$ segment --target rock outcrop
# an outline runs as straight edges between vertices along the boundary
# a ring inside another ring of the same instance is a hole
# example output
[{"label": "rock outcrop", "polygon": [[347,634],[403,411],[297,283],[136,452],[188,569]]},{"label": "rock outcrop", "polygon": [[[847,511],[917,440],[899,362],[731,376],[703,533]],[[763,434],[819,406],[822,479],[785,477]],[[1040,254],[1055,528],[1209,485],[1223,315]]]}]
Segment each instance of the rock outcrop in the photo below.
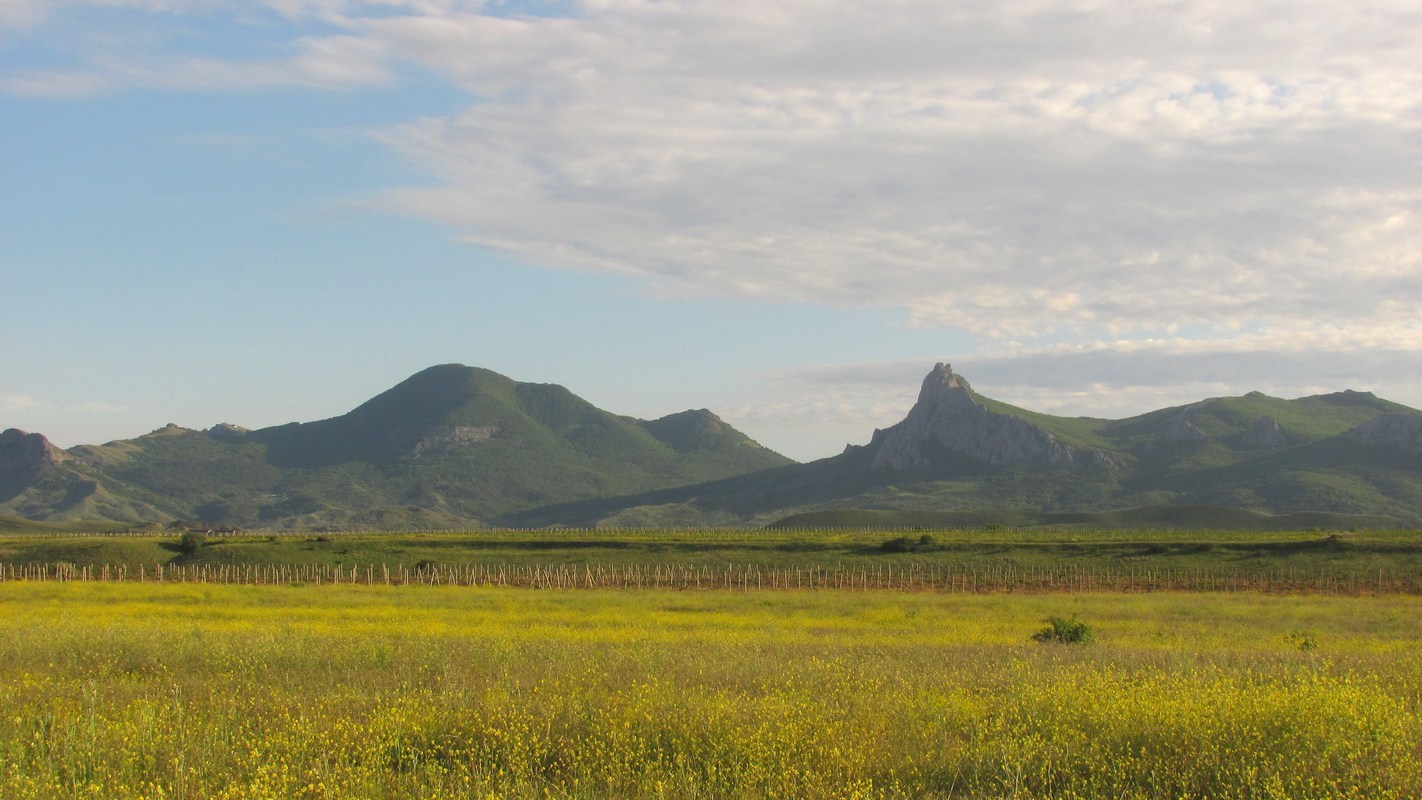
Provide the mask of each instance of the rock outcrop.
[{"label": "rock outcrop", "polygon": [[14,428],[0,432],[0,465],[16,465],[35,466],[62,462],[70,458],[65,452],[51,443],[46,437],[38,433],[30,433]]},{"label": "rock outcrop", "polygon": [[241,440],[252,431],[244,427],[229,423],[220,423],[206,430],[206,434],[212,438],[220,441],[229,442],[235,442]]},{"label": "rock outcrop", "polygon": [[482,443],[494,437],[500,431],[497,426],[442,425],[432,430],[418,441],[412,450],[412,456],[419,457],[444,454],[466,446]]},{"label": "rock outcrop", "polygon": [[22,493],[38,477],[47,473],[52,465],[70,460],[70,456],[47,440],[43,435],[12,428],[0,433],[0,502],[8,500]]},{"label": "rock outcrop", "polygon": [[1344,434],[1344,438],[1359,444],[1390,447],[1422,455],[1422,414],[1400,413],[1387,413],[1355,427]]},{"label": "rock outcrop", "polygon": [[1205,440],[1208,436],[1190,419],[1190,412],[1187,411],[1171,418],[1160,429],[1163,440],[1168,443],[1175,444]]},{"label": "rock outcrop", "polygon": [[1286,446],[1289,442],[1287,436],[1273,417],[1266,416],[1261,418],[1251,429],[1242,434],[1241,440],[1246,446],[1264,448],[1274,448]]},{"label": "rock outcrop", "polygon": [[898,472],[924,469],[932,466],[934,453],[945,450],[1002,467],[1049,467],[1066,468],[1115,463],[1110,455],[1094,450],[1067,445],[1045,430],[1020,418],[991,411],[978,400],[967,381],[954,373],[949,365],[940,363],[925,377],[917,402],[903,421],[887,429],[876,430],[869,446],[875,449],[872,469]]}]

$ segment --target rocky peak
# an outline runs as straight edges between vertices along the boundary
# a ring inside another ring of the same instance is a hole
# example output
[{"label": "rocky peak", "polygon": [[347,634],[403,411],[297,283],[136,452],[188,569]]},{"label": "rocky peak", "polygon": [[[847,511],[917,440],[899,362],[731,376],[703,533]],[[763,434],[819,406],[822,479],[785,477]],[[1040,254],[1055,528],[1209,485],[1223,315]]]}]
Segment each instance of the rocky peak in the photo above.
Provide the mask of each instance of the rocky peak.
[{"label": "rocky peak", "polygon": [[0,433],[0,498],[8,499],[25,490],[28,485],[55,463],[68,460],[69,456],[49,442],[43,435],[11,428]]},{"label": "rocky peak", "polygon": [[894,428],[906,425],[917,430],[933,428],[940,422],[965,418],[979,418],[988,411],[977,399],[966,379],[953,373],[951,366],[945,363],[938,363],[922,382],[918,399],[903,422]]},{"label": "rocky peak", "polygon": [[231,442],[239,441],[252,431],[242,426],[229,423],[220,423],[206,430],[205,433],[212,438],[220,441]]},{"label": "rocky peak", "polygon": [[1044,429],[1016,417],[991,411],[980,402],[965,379],[953,373],[950,364],[938,363],[923,381],[918,400],[903,421],[885,430],[877,430],[869,446],[876,448],[872,465],[874,469],[896,471],[923,469],[931,466],[934,452],[946,450],[1000,466],[1039,466],[1062,467],[1111,463],[1108,455],[1066,445]]},{"label": "rocky peak", "polygon": [[155,437],[162,437],[179,436],[198,432],[193,429],[187,428],[170,422],[159,428],[154,430],[140,438]]},{"label": "rocky peak", "polygon": [[57,463],[68,460],[70,456],[54,445],[44,436],[38,433],[29,433],[22,430],[11,428],[0,433],[0,464],[13,465],[37,465]]},{"label": "rocky peak", "polygon": [[928,398],[958,392],[966,392],[971,393],[972,389],[967,380],[960,375],[954,373],[950,364],[944,363],[937,363],[923,381],[919,397],[919,402],[923,402]]}]

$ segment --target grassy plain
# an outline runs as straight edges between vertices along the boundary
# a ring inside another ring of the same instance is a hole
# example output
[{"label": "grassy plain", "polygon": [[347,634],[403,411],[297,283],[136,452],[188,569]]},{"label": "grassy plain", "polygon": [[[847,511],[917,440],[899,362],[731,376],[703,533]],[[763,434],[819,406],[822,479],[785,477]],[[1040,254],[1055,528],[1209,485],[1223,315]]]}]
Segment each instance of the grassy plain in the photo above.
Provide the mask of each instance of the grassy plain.
[{"label": "grassy plain", "polygon": [[[1026,528],[929,531],[927,544],[917,542],[923,533],[892,530],[498,530],[437,533],[371,533],[208,536],[202,546],[184,551],[176,535],[94,536],[0,534],[0,564],[125,565],[131,569],[164,565],[315,565],[337,567],[447,565],[628,566],[675,565],[685,567],[755,566],[766,569],[817,568],[870,569],[891,566],[1039,569],[1069,567],[1088,572],[1139,568],[1249,576],[1288,572],[1375,581],[1380,571],[1393,575],[1422,575],[1422,534],[1409,530],[1325,531]],[[904,548],[885,547],[886,542],[907,536],[912,545]]]},{"label": "grassy plain", "polygon": [[[778,592],[576,591],[414,586],[250,586],[0,582],[0,796],[8,798],[872,797],[1195,798],[1398,798],[1422,796],[1422,599],[1408,596],[1345,597],[1199,593],[950,595],[922,592]],[[1076,616],[1096,629],[1091,646],[1041,645],[1029,639],[1053,615]]]}]

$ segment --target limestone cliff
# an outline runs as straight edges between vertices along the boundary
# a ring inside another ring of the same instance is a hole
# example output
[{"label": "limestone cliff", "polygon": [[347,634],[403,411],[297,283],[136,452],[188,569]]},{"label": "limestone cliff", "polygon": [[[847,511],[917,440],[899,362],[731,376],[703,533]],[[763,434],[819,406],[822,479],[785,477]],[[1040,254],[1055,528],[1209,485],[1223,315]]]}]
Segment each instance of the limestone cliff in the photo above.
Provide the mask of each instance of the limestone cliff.
[{"label": "limestone cliff", "polygon": [[1253,447],[1276,448],[1285,446],[1290,442],[1275,418],[1268,416],[1260,418],[1258,422],[1249,430],[1244,433],[1241,438],[1245,445]]},{"label": "limestone cliff", "polygon": [[41,475],[52,465],[69,460],[69,456],[42,435],[11,428],[0,433],[0,501],[7,500],[21,493],[27,485]]},{"label": "limestone cliff", "polygon": [[1422,454],[1422,414],[1404,413],[1387,413],[1379,416],[1352,429],[1344,434],[1345,438],[1358,443],[1368,445],[1377,445],[1401,449],[1418,454]]},{"label": "limestone cliff", "polygon": [[55,446],[44,436],[38,433],[29,433],[12,427],[0,433],[0,463],[16,466],[32,467],[43,464],[57,463],[68,460],[69,456],[62,450]]},{"label": "limestone cliff", "polygon": [[869,446],[875,449],[872,466],[875,470],[906,471],[922,469],[932,466],[933,453],[945,450],[1002,467],[1049,467],[1068,468],[1112,463],[1111,456],[1098,451],[1067,445],[1047,431],[1020,418],[992,411],[980,402],[965,379],[953,373],[950,365],[939,363],[924,379],[917,402],[903,421],[887,429],[876,431]]}]

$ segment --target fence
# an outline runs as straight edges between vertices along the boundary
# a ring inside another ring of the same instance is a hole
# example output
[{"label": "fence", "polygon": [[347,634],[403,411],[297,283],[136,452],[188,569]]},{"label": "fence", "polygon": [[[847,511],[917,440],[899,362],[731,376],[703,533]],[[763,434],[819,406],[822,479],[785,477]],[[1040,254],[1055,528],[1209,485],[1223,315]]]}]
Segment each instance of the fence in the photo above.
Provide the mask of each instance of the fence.
[{"label": "fence", "polygon": [[0,581],[81,581],[238,584],[243,585],[365,585],[490,586],[541,589],[668,589],[691,590],[891,590],[957,593],[1202,591],[1207,592],[1302,592],[1340,594],[1390,593],[1422,594],[1422,575],[1379,570],[1376,574],[1315,572],[1295,569],[1237,572],[1120,567],[1099,569],[911,564],[907,565],[775,567],[756,565],[533,565],[513,564],[419,565],[298,565],[264,564],[127,566],[126,565],[0,564]]}]

